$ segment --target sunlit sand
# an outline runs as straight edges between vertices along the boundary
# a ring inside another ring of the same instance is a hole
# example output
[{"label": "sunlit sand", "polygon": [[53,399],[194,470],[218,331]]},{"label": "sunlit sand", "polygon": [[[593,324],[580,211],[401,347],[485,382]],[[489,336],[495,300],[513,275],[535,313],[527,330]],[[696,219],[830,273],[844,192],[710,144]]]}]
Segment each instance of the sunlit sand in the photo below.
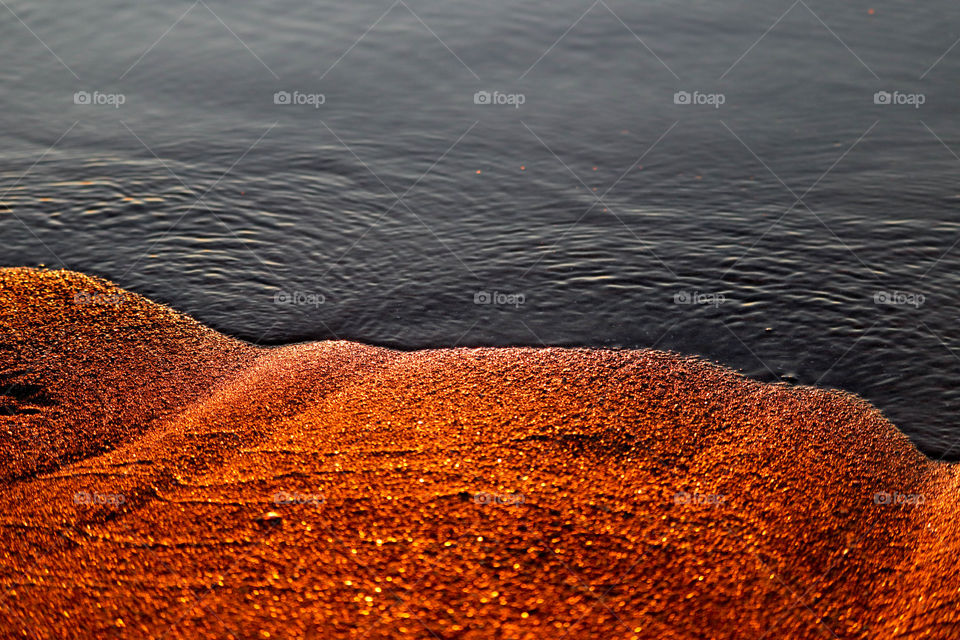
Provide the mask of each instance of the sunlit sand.
[{"label": "sunlit sand", "polygon": [[870,404],[842,392],[759,383],[698,359],[659,352],[499,348],[402,352],[341,341],[262,349],[227,338],[163,306],[72,271],[0,270],[0,475],[0,615],[4,637],[311,638],[871,638],[960,636],[958,481],[955,466],[929,461]]}]

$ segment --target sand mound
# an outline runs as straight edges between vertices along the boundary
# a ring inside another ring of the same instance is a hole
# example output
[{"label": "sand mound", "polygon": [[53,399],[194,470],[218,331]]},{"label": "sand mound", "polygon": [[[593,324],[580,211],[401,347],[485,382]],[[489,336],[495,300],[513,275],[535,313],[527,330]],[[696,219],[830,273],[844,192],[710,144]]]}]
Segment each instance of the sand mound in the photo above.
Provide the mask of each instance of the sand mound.
[{"label": "sand mound", "polygon": [[[222,337],[187,318],[101,282],[71,272],[0,271],[4,367],[19,386],[7,393],[6,433],[1,453],[7,472],[1,504],[0,632],[10,637],[600,638],[959,637],[960,633],[956,470],[929,462],[868,403],[839,392],[760,384],[708,363],[665,353],[551,349],[457,349],[402,353],[342,341],[259,350]],[[76,287],[132,300],[107,308],[71,302]],[[112,399],[107,411],[97,405],[102,393]]]},{"label": "sand mound", "polygon": [[99,279],[71,272],[24,269],[0,269],[0,459],[5,460],[0,477],[15,477],[55,468],[63,462],[108,449],[145,431],[153,420],[179,409],[218,380],[248,365],[260,352],[206,328],[191,319]]}]

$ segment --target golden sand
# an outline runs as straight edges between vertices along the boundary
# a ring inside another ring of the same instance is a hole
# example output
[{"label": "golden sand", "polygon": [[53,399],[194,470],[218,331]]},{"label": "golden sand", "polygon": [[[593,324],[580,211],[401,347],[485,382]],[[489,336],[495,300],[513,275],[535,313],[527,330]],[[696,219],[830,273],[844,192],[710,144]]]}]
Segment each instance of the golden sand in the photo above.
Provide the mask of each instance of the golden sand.
[{"label": "golden sand", "polygon": [[405,353],[342,341],[264,349],[242,344],[105,281],[70,272],[4,269],[0,282],[0,638],[359,638],[960,638],[958,475],[955,466],[929,461],[873,407],[854,396],[834,391],[759,383],[700,360],[660,352],[551,349],[444,349]]}]

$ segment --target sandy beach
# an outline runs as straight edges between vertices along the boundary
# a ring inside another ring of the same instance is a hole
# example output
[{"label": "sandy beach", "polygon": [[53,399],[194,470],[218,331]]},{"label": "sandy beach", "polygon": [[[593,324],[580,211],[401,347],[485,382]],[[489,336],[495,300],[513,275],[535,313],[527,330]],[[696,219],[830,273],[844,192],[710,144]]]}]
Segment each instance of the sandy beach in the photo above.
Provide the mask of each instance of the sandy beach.
[{"label": "sandy beach", "polygon": [[941,638],[960,637],[960,523],[957,467],[927,459],[873,406],[844,392],[757,382],[700,359],[661,352],[544,348],[443,349],[403,352],[337,340],[264,349],[233,340],[159,304],[80,273],[12,268],[0,273],[0,638],[21,638]]}]

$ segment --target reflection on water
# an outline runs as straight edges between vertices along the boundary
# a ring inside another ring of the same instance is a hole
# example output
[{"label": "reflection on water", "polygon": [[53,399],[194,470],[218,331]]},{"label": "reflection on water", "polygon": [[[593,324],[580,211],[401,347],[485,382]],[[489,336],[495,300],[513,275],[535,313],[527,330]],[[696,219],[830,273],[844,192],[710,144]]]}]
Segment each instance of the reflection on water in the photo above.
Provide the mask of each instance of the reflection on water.
[{"label": "reflection on water", "polygon": [[920,6],[876,2],[872,10],[833,3],[624,3],[465,3],[417,2],[269,6],[252,2],[142,5],[96,0],[69,14],[53,2],[11,2],[16,19],[0,24],[0,49],[17,64],[0,67],[5,102],[0,114],[0,223],[4,264],[47,264],[103,275],[237,336],[264,342],[340,337],[396,346],[542,344],[664,348],[709,356],[758,378],[841,387],[868,397],[936,458],[960,441],[951,418],[960,406],[956,324],[959,249],[956,179],[960,144],[954,87],[960,54],[944,54],[960,35],[960,8],[940,0]]}]

